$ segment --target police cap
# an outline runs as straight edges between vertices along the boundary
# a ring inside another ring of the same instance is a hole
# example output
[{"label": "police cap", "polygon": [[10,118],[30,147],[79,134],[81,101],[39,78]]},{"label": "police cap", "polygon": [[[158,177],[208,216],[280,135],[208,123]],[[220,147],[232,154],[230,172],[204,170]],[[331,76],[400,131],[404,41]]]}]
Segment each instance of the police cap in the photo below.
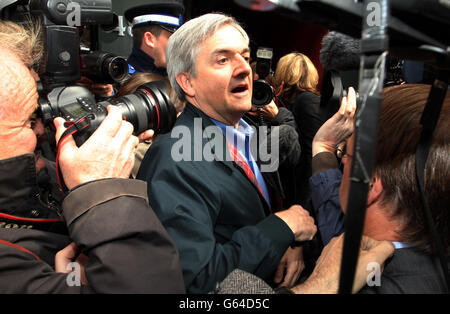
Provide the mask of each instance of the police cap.
[{"label": "police cap", "polygon": [[182,25],[182,16],[184,9],[183,5],[176,3],[153,3],[151,4],[142,5],[130,8],[124,14],[126,19],[132,24],[133,28],[146,25],[158,25],[172,33]]}]

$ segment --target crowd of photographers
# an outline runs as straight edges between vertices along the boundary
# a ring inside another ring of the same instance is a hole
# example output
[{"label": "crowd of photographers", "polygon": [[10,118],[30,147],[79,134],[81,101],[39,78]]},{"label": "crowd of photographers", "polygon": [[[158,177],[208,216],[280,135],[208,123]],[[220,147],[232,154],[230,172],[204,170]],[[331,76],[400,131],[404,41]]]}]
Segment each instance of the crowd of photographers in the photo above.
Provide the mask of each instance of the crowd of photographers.
[{"label": "crowd of photographers", "polygon": [[[182,24],[183,6],[176,4],[138,6],[127,11],[125,16],[133,26],[134,46],[128,61],[132,68],[126,79],[114,84],[85,77],[76,86],[51,89],[42,102],[37,86],[42,74],[42,32],[37,25],[21,26],[11,21],[0,21],[0,200],[0,293],[337,293],[342,254],[344,224],[354,147],[354,131],[357,97],[353,88],[340,100],[338,111],[325,119],[319,111],[318,73],[308,56],[293,52],[280,59],[274,72],[267,76],[250,66],[249,36],[234,18],[221,14],[206,14]],[[366,219],[352,292],[371,293],[446,293],[446,287],[430,231],[423,227],[425,220],[415,182],[413,158],[420,131],[419,119],[431,87],[423,84],[402,84],[384,90],[375,170],[371,177]],[[449,248],[449,158],[450,140],[444,131],[450,120],[450,98],[446,96],[426,169],[426,192],[445,251]],[[278,167],[265,172],[250,144],[256,137],[259,147],[277,149]],[[258,79],[270,96],[263,105],[251,97]],[[371,285],[369,264],[384,269],[380,284]],[[184,130],[182,146],[171,130]],[[98,95],[74,93],[81,86]],[[183,159],[174,158],[175,147]],[[70,95],[78,95],[75,104]]]}]

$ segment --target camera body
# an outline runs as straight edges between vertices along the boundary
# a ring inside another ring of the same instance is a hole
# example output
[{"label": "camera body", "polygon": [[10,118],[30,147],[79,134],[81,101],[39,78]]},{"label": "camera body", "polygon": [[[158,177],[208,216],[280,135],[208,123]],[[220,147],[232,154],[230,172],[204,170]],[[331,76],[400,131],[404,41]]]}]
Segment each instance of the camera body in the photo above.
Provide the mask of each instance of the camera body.
[{"label": "camera body", "polygon": [[271,72],[271,65],[273,56],[273,52],[272,48],[259,47],[256,53],[257,59],[256,64],[255,71],[259,78],[253,82],[252,104],[256,107],[261,108],[265,106],[270,103],[275,95],[274,91],[271,85],[266,82],[265,79]]},{"label": "camera body", "polygon": [[44,125],[50,125],[55,117],[62,117],[66,120],[75,122],[85,118],[87,125],[84,130],[73,135],[78,146],[81,146],[99,125],[106,116],[107,112],[105,107],[96,103],[94,95],[82,86],[75,86],[59,87],[55,88],[44,98],[39,100],[39,115],[41,118]]}]

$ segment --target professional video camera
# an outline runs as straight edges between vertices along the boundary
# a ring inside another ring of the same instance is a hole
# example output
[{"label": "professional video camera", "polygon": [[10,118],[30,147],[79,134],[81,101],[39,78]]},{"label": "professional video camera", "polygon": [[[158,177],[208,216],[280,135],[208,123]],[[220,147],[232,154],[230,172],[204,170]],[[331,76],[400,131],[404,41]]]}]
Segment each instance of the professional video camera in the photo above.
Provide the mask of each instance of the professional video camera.
[{"label": "professional video camera", "polygon": [[259,47],[256,53],[257,58],[256,67],[256,73],[258,76],[258,80],[253,81],[253,86],[252,103],[255,107],[260,108],[264,107],[271,102],[274,96],[274,91],[271,85],[266,82],[265,79],[271,72],[271,63],[273,55],[273,52],[271,48]]},{"label": "professional video camera", "polygon": [[140,86],[134,94],[121,97],[111,101],[96,102],[96,98],[88,89],[76,85],[82,74],[99,83],[109,83],[123,80],[128,73],[128,65],[124,59],[109,53],[88,50],[82,52],[80,57],[80,44],[79,31],[82,27],[97,25],[111,25],[114,21],[111,0],[17,0],[13,0],[8,3],[10,11],[14,10],[22,14],[40,18],[44,31],[45,49],[40,72],[41,83],[38,89],[39,95],[39,106],[38,113],[41,117],[45,125],[51,125],[54,117],[62,117],[75,123],[82,120],[84,124],[74,135],[76,143],[80,146],[95,130],[107,115],[106,107],[110,104],[116,105],[121,108],[124,119],[133,124],[135,135],[149,129],[153,129],[156,134],[169,131],[173,125],[176,118],[176,111],[167,94],[167,87],[165,82],[153,82]]}]

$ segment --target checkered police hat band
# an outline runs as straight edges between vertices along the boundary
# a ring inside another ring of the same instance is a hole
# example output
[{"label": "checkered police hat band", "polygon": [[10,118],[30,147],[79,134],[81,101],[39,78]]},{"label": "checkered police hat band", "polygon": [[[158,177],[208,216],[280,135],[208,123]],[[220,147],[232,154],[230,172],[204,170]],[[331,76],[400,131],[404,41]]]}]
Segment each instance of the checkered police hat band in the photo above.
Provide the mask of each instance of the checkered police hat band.
[{"label": "checkered police hat band", "polygon": [[136,16],[133,20],[133,26],[138,24],[150,22],[156,22],[163,23],[176,26],[180,26],[180,19],[177,17],[170,16],[166,15],[154,14],[150,14],[146,15]]}]

